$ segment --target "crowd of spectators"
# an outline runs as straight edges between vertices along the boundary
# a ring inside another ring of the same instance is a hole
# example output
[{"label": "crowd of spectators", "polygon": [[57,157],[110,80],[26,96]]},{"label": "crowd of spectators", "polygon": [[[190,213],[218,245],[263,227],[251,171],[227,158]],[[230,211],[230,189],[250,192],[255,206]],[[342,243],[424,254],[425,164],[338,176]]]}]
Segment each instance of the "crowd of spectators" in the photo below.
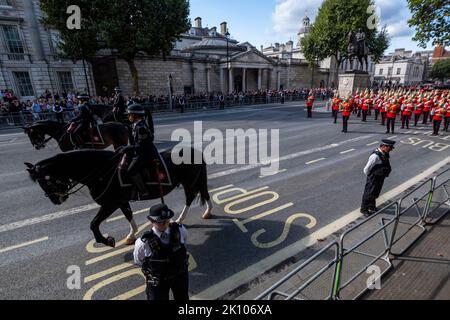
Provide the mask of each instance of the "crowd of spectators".
[{"label": "crowd of spectators", "polygon": [[[65,92],[52,94],[49,90],[45,90],[41,95],[32,100],[22,101],[17,98],[12,90],[0,90],[0,124],[6,123],[12,125],[18,125],[35,121],[47,119],[63,119],[61,112],[66,120],[70,119],[77,115],[78,111],[78,92]],[[236,91],[225,95],[220,92],[177,95],[172,95],[172,104],[173,108],[179,108],[183,105],[197,107],[206,107],[223,101],[228,105],[269,103],[277,101],[282,98],[288,100],[306,100],[310,92],[314,92],[316,99],[328,100],[334,91],[329,88],[317,88],[313,89],[305,88],[299,89],[275,90],[251,90],[243,92]],[[156,110],[167,108],[170,103],[168,95],[136,95],[130,96],[124,95],[127,105],[134,103],[140,103]],[[114,105],[114,96],[95,96],[91,98],[91,104],[110,106]]]}]

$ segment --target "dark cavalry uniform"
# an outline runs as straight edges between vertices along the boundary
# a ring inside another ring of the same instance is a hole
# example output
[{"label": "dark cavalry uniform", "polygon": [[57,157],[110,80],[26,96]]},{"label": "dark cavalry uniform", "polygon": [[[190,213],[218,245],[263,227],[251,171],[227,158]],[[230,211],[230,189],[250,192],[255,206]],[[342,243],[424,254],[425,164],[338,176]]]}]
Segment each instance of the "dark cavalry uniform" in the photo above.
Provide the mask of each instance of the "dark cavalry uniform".
[{"label": "dark cavalry uniform", "polygon": [[80,105],[78,109],[80,113],[78,116],[70,120],[70,125],[68,131],[69,133],[74,135],[76,139],[78,144],[82,145],[84,140],[83,136],[86,136],[86,139],[89,136],[88,131],[90,127],[94,128],[96,125],[95,121],[93,117],[93,112],[91,107],[89,103],[85,102],[84,104]]},{"label": "dark cavalry uniform", "polygon": [[122,94],[117,94],[114,100],[114,104],[113,111],[114,117],[117,122],[123,123],[124,121],[124,116],[126,112],[126,102]]},{"label": "dark cavalry uniform", "polygon": [[361,209],[361,213],[368,213],[369,210],[376,210],[376,199],[380,196],[385,179],[389,176],[392,170],[390,163],[390,158],[389,154],[385,154],[378,150],[377,150],[372,154],[377,156],[379,160],[371,169],[368,175],[362,202]]},{"label": "dark cavalry uniform", "polygon": [[148,168],[152,165],[152,161],[157,158],[157,152],[155,147],[153,143],[154,139],[154,131],[150,130],[149,126],[145,120],[141,120],[133,125],[132,134],[130,138],[130,142],[133,147],[133,158],[131,163],[128,169],[129,174],[132,176],[139,174],[141,170],[147,167]]},{"label": "dark cavalry uniform", "polygon": [[[147,287],[146,291],[148,300],[169,300],[169,291],[172,290],[175,301],[189,301],[188,289],[189,285],[188,266],[188,254],[185,245],[181,240],[180,228],[183,227],[176,223],[170,223],[169,243],[164,243],[152,230],[144,234],[141,239],[144,244],[149,246],[151,251],[151,256],[145,258],[142,268],[147,280]],[[162,233],[161,237],[168,234]]]}]

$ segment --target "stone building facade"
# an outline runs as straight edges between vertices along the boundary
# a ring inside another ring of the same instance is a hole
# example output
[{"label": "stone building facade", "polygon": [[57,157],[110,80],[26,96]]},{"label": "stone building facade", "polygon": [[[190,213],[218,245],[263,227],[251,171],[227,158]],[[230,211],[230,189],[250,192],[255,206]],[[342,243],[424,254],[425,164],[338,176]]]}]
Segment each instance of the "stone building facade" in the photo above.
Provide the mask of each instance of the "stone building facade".
[{"label": "stone building facade", "polygon": [[[230,37],[227,23],[223,22],[220,27],[206,28],[202,26],[202,18],[195,18],[193,27],[185,34],[181,35],[180,40],[176,43],[170,56],[164,61],[160,58],[141,56],[136,59],[136,63],[139,74],[140,94],[165,95],[169,93],[169,77],[171,77],[171,85],[173,94],[180,94],[187,93],[191,94],[221,92],[227,93],[235,91],[300,88],[313,86],[318,87],[326,87],[329,83],[329,69],[316,69],[314,75],[306,61],[299,59],[282,59],[268,56],[263,52],[247,42],[240,43]],[[126,94],[133,94],[132,77],[127,63],[117,56],[106,80],[101,81],[96,77],[97,91],[101,91],[103,87],[111,88],[115,85],[119,85]],[[118,82],[106,84],[107,80],[116,78]],[[98,66],[94,64],[94,77]]]},{"label": "stone building facade", "polygon": [[[87,87],[82,62],[74,63],[68,60],[62,60],[57,57],[57,49],[55,40],[57,35],[54,31],[46,29],[40,22],[42,15],[39,6],[39,0],[0,0],[0,31],[1,35],[0,48],[0,90],[12,89],[15,95],[22,100],[32,99],[40,95],[47,89],[54,93],[59,93],[71,91],[85,91]],[[87,67],[88,80],[90,84],[91,94],[95,93],[92,74],[89,64]]]}]

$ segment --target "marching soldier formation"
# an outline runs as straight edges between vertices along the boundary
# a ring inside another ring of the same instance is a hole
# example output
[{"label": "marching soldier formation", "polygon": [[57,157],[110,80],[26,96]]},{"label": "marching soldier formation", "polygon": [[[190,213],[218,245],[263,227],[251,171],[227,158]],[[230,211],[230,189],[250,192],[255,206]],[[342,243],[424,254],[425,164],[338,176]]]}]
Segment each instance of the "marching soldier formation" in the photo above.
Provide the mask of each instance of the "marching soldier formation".
[{"label": "marching soldier formation", "polygon": [[372,111],[374,111],[375,121],[380,121],[381,125],[386,127],[386,134],[394,134],[397,127],[397,119],[401,124],[401,129],[409,129],[411,124],[417,127],[421,120],[423,125],[432,124],[434,136],[438,136],[441,131],[448,132],[450,128],[450,92],[447,90],[437,90],[426,92],[422,90],[410,90],[404,89],[380,91],[376,94],[368,89],[364,92],[359,90],[353,95],[350,94],[344,98],[339,97],[339,92],[335,91],[335,97],[332,101],[332,117],[337,124],[339,111],[342,113],[343,132],[348,133],[348,124],[351,114],[356,115],[363,122],[367,122],[367,118],[372,115]]}]

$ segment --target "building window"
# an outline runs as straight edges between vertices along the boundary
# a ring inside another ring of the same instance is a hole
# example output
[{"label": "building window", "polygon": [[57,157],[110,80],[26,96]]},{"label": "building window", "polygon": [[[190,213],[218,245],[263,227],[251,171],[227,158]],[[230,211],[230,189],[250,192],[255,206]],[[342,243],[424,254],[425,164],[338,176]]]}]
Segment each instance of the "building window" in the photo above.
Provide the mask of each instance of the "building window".
[{"label": "building window", "polygon": [[19,90],[20,96],[24,97],[25,96],[34,96],[34,92],[30,77],[28,72],[13,72],[15,82]]},{"label": "building window", "polygon": [[11,0],[0,0],[0,6],[5,6],[12,7],[13,5],[13,1]]},{"label": "building window", "polygon": [[383,75],[384,70],[382,67],[379,71],[379,75]]},{"label": "building window", "polygon": [[390,66],[388,69],[388,76],[392,76],[393,70],[392,66],[391,68]]},{"label": "building window", "polygon": [[57,72],[59,81],[60,83],[60,88],[62,92],[69,92],[74,91],[74,85],[72,80],[72,76],[71,72]]},{"label": "building window", "polygon": [[397,68],[397,75],[400,75],[401,73],[401,68]]},{"label": "building window", "polygon": [[8,53],[8,58],[11,60],[24,60],[24,52],[25,54],[23,43],[20,37],[19,31],[17,26],[13,25],[3,25],[2,27],[3,33],[7,48]]}]

